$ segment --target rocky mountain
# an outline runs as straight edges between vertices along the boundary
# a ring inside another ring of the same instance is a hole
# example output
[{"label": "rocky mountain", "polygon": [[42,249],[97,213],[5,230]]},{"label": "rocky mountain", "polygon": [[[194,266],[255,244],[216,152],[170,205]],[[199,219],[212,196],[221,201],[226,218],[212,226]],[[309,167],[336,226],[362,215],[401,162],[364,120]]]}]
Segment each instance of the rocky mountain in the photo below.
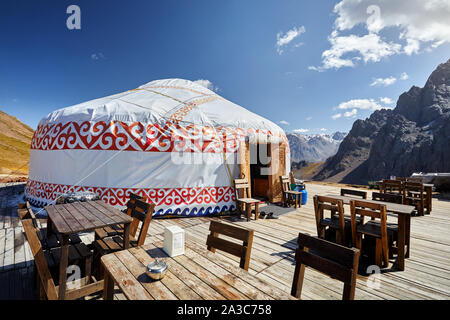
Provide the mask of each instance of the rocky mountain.
[{"label": "rocky mountain", "polygon": [[384,109],[376,111],[367,119],[355,121],[351,130],[342,142],[336,155],[327,160],[322,169],[313,179],[347,183],[364,184],[371,180],[376,180],[392,176],[409,176],[414,172],[450,172],[450,59],[447,62],[439,65],[435,71],[431,74],[423,88],[413,86],[409,91],[402,94],[399,98],[395,109],[391,110]]},{"label": "rocky mountain", "polygon": [[24,124],[16,118],[0,111],[0,174],[9,174],[13,173],[18,174],[28,174],[28,165],[31,141],[34,131],[28,126]]},{"label": "rocky mountain", "polygon": [[296,162],[304,161],[311,162],[321,162],[332,156],[337,152],[339,145],[345,137],[346,133],[340,132],[336,132],[330,135],[324,134],[314,134],[310,135],[291,133],[287,135],[290,147],[291,155],[291,161]]}]

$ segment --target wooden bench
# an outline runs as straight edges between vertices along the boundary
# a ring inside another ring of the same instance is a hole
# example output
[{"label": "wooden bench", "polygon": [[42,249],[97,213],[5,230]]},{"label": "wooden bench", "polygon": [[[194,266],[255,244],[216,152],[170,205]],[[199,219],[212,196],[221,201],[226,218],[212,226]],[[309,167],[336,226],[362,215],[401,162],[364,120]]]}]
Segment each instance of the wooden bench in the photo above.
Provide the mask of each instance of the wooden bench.
[{"label": "wooden bench", "polygon": [[340,191],[340,195],[342,196],[346,196],[359,197],[362,199],[367,199],[367,192],[363,191],[356,190],[350,189],[341,189]]},{"label": "wooden bench", "polygon": [[248,179],[235,179],[234,182],[235,195],[236,199],[236,203],[238,211],[242,214],[244,210],[245,210],[247,218],[247,222],[251,220],[252,212],[252,207],[255,206],[255,220],[257,220],[259,216],[259,200],[250,197],[249,187],[249,183]]},{"label": "wooden bench", "polygon": [[[215,221],[211,221],[209,229],[210,233],[207,238],[207,249],[214,253],[216,249],[227,252],[240,258],[240,267],[247,271],[249,267],[253,239],[254,231],[222,223]],[[219,239],[219,234],[243,241],[242,245],[220,238]]]},{"label": "wooden bench", "polygon": [[372,200],[379,201],[389,202],[393,203],[402,204],[403,202],[403,196],[399,194],[393,194],[385,193],[373,192],[372,195]]},{"label": "wooden bench", "polygon": [[285,206],[295,205],[295,208],[301,207],[301,203],[302,193],[298,191],[294,191],[290,190],[290,178],[287,176],[280,176],[280,181],[281,185],[283,202],[284,202]]},{"label": "wooden bench", "polygon": [[356,283],[359,262],[360,250],[353,248],[349,248],[321,239],[304,234],[299,233],[298,240],[298,246],[295,257],[296,263],[291,291],[291,295],[300,298],[304,279],[305,266],[310,267],[331,277],[344,283],[343,300],[353,300],[355,295]]},{"label": "wooden bench", "polygon": [[[41,243],[37,235],[37,231],[31,219],[23,219],[22,224],[33,255],[36,268],[39,277],[40,299],[59,300],[59,286],[55,285],[46,257],[45,253],[41,245]],[[79,288],[70,289],[66,292],[65,299],[70,300],[77,299],[103,290],[103,281],[96,281],[90,274],[90,270],[85,271],[85,277],[78,279]],[[69,281],[66,285],[70,285]]]}]

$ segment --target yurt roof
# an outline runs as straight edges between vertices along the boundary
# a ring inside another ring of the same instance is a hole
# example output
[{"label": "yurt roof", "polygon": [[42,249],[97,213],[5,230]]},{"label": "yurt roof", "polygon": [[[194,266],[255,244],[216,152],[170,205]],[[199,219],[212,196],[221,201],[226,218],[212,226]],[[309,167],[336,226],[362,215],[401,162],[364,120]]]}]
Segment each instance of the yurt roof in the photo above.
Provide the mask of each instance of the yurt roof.
[{"label": "yurt roof", "polygon": [[65,123],[71,121],[81,122],[88,121],[117,121],[162,124],[171,119],[177,118],[180,124],[192,124],[217,127],[222,126],[248,129],[249,128],[269,130],[273,133],[283,133],[282,129],[274,123],[240,106],[225,99],[207,88],[189,80],[177,79],[166,79],[149,82],[135,89],[102,98],[92,100],[54,111],[40,121],[40,126],[49,123]]}]

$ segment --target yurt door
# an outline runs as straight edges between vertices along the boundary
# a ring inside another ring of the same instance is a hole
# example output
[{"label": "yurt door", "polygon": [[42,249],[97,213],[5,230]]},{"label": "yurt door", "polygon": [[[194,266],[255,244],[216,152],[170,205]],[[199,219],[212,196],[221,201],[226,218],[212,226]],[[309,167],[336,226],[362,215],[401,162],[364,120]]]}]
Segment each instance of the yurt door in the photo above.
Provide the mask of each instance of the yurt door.
[{"label": "yurt door", "polygon": [[[248,179],[249,182],[251,182],[250,161],[250,146],[249,142],[245,142],[240,149],[240,178],[243,178]],[[251,183],[249,183],[249,194],[253,194],[251,192]]]}]

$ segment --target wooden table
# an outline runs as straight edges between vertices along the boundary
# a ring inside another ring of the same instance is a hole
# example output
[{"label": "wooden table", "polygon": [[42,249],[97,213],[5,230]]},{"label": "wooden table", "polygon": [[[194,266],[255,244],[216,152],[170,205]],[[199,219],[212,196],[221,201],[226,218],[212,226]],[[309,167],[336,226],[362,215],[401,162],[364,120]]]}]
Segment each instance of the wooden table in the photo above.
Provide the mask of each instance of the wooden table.
[{"label": "wooden table", "polygon": [[[425,193],[425,208],[427,209],[427,213],[431,213],[432,209],[432,190],[434,186],[434,184],[429,184],[423,183],[423,185]],[[376,182],[378,183],[381,192],[381,190],[382,180]]]},{"label": "wooden table", "polygon": [[106,204],[101,200],[96,201],[68,203],[69,204],[48,205],[45,209],[48,215],[47,224],[47,233],[55,232],[61,235],[61,252],[60,265],[59,288],[59,299],[63,300],[65,298],[66,288],[68,259],[69,243],[69,236],[76,233],[92,231],[98,228],[122,224],[124,225],[124,247],[126,250],[129,246],[129,237],[130,225],[132,218],[123,213],[119,210],[112,207]]},{"label": "wooden table", "polygon": [[[295,300],[292,296],[285,292],[240,268],[237,262],[228,259],[224,257],[206,250],[206,246],[187,240],[184,255],[169,258],[162,249],[163,243],[150,244],[121,251],[103,256],[101,260],[105,270],[104,289],[104,300],[113,299],[114,283],[117,284],[127,299],[134,300],[175,300],[179,299],[198,300],[202,299],[213,300],[241,300],[254,299],[263,300],[284,299]],[[158,281],[150,279],[145,273],[146,267],[155,257],[166,262],[168,269],[164,278]]]},{"label": "wooden table", "polygon": [[[398,221],[398,262],[397,266],[399,270],[404,271],[405,266],[405,249],[406,239],[409,239],[410,235],[410,225],[411,213],[415,210],[414,206],[399,204],[387,202],[371,200],[363,200],[356,198],[350,197],[331,194],[326,194],[325,196],[334,198],[342,200],[344,204],[349,205],[351,200],[357,200],[374,203],[381,204],[386,206],[386,211],[393,214],[397,215]],[[409,258],[409,251],[408,256]]]}]

